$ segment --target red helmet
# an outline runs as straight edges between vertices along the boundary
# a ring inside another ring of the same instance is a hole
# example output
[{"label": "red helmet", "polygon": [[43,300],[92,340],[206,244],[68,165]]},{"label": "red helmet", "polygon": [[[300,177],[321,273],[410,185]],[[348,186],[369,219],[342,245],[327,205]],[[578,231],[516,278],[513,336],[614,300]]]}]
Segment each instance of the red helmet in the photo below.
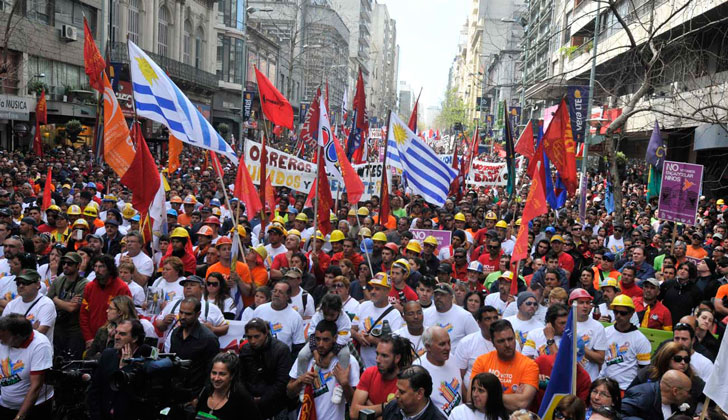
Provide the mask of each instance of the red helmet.
[{"label": "red helmet", "polygon": [[390,250],[396,255],[399,253],[399,246],[396,244],[392,242],[388,242],[390,243],[385,244],[384,248],[386,248]]},{"label": "red helmet", "polygon": [[204,224],[210,224],[221,225],[221,223],[218,217],[216,216],[209,216],[204,220]]},{"label": "red helmet", "polygon": [[569,296],[569,304],[571,304],[574,300],[583,298],[586,299],[593,300],[593,298],[585,289],[581,288],[577,288],[573,290],[572,290]]},{"label": "red helmet", "polygon": [[232,245],[232,241],[229,237],[223,236],[221,238],[220,236],[215,245],[216,248],[218,248],[224,245]]}]

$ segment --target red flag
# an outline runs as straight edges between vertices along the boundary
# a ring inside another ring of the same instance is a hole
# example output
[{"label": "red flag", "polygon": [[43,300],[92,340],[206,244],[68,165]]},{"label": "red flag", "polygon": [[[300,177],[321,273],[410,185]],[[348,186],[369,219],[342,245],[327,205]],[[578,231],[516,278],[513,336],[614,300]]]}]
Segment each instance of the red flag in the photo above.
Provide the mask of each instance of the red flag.
[{"label": "red flag", "polygon": [[106,64],[95,43],[86,19],[84,16],[84,32],[85,36],[84,45],[84,55],[85,71],[89,78],[90,86],[99,91],[99,92],[103,92],[104,88],[102,77]]},{"label": "red flag", "polygon": [[[259,181],[260,188],[259,189],[259,200],[262,204],[266,204],[265,187],[265,181],[267,178],[267,164],[266,137],[267,136],[263,135],[261,146],[261,151]],[[270,208],[271,212],[275,210],[274,208]]]},{"label": "red flag", "polygon": [[33,143],[33,153],[39,157],[43,157],[42,140],[39,121],[36,120],[35,125],[35,131]]},{"label": "red flag", "polygon": [[456,201],[459,202],[462,198],[462,186],[464,186],[464,180],[462,168],[458,167],[460,163],[458,157],[458,144],[459,143],[455,142],[455,147],[454,151],[453,156],[452,168],[456,170],[458,174],[452,181],[448,195],[456,197]]},{"label": "red flag", "polygon": [[141,124],[137,123],[133,125],[131,132],[131,137],[134,141],[136,146],[136,153],[130,167],[121,179],[121,183],[129,188],[132,192],[132,206],[144,216],[147,212],[159,188],[161,181],[159,175],[157,166],[144,138],[142,137]]},{"label": "red flag", "polygon": [[[304,386],[304,395],[298,418],[297,420],[317,420],[317,416],[316,411],[313,391],[313,387],[310,383]],[[313,370],[313,366],[311,369]]]},{"label": "red flag", "polygon": [[515,147],[515,151],[525,157],[531,159],[535,156],[534,145],[534,132],[531,120],[529,120],[525,128],[521,134]]},{"label": "red flag", "polygon": [[382,178],[380,205],[380,213],[378,217],[379,223],[383,225],[386,224],[389,219],[391,211],[390,204],[390,199],[388,189],[388,184],[387,177],[385,174]]},{"label": "red flag", "polygon": [[464,161],[462,171],[463,169],[464,178],[466,178],[471,168],[473,160],[474,160],[478,153],[479,141],[479,128],[476,124],[476,126],[470,146],[467,157]]},{"label": "red flag", "polygon": [[504,158],[506,157],[506,152],[501,145],[494,140],[493,145],[493,147],[494,153],[498,155],[499,157]]},{"label": "red flag", "polygon": [[263,207],[248,170],[244,161],[244,157],[241,156],[239,163],[235,182],[233,195],[239,199],[244,204],[249,219],[252,219]]},{"label": "red flag", "polygon": [[303,143],[310,148],[316,147],[318,134],[320,99],[321,91],[319,87],[308,109],[303,123],[301,128],[300,137],[302,141],[302,145],[301,150],[303,150]]},{"label": "red flag", "polygon": [[258,67],[254,67],[258,86],[261,108],[264,114],[273,124],[283,126],[293,131],[293,109],[288,101],[275,87],[266,76],[259,72]]},{"label": "red flag", "polygon": [[222,179],[224,174],[223,168],[219,159],[215,151],[210,151],[210,158],[212,166],[217,175]]},{"label": "red flag", "polygon": [[575,157],[576,147],[573,137],[566,100],[563,98],[549,125],[543,137],[544,150],[547,156],[559,173],[566,187],[569,197],[575,194],[578,183],[576,171],[576,161]]},{"label": "red flag", "polygon": [[[325,235],[333,231],[330,220],[330,213],[334,203],[331,193],[329,182],[326,173],[324,160],[323,157],[318,160],[318,171],[316,183],[316,192],[318,200],[318,229]],[[319,153],[323,153],[323,148],[319,148]]]},{"label": "red flag", "polygon": [[45,90],[43,90],[40,98],[37,103],[36,108],[36,119],[39,123],[43,124],[47,124],[47,104],[46,99]]},{"label": "red flag", "polygon": [[279,137],[282,133],[282,127],[278,125],[277,125],[273,127],[272,133],[277,137]]},{"label": "red flag", "polygon": [[419,93],[408,122],[408,126],[410,130],[414,133],[417,133],[417,124],[418,104],[421,93],[421,89]]},{"label": "red flag", "polygon": [[[352,152],[350,161],[353,163],[364,163],[366,156],[366,148],[368,135],[369,125],[366,109],[366,100],[363,77],[361,69],[359,69],[355,95],[353,101],[353,109],[355,112],[355,119],[353,127],[360,130],[358,137],[358,147]],[[352,145],[347,145],[347,151],[351,151]]]},{"label": "red flag", "polygon": [[52,178],[52,168],[49,167],[48,169],[46,181],[44,187],[42,203],[42,210],[45,211],[51,204],[51,200]]},{"label": "red flag", "polygon": [[273,210],[275,209],[277,204],[275,198],[275,193],[270,174],[266,178],[264,186],[265,192],[264,191],[265,196],[265,200],[267,207]]},{"label": "red flag", "polygon": [[543,179],[539,174],[543,172],[543,158],[537,156],[535,160],[536,162],[536,170],[537,176],[532,177],[531,184],[525,207],[521,219],[521,225],[511,257],[512,261],[518,261],[528,257],[528,226],[530,221],[536,217],[546,213],[548,209],[545,194]]}]

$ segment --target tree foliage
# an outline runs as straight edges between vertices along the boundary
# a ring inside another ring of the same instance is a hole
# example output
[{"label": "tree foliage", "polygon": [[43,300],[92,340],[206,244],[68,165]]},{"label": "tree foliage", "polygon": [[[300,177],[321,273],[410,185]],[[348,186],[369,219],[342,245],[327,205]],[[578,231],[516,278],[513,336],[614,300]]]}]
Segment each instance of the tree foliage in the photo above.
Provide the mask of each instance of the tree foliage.
[{"label": "tree foliage", "polygon": [[445,99],[442,101],[440,114],[435,119],[435,123],[438,128],[447,129],[451,129],[455,123],[461,123],[465,125],[468,123],[465,103],[463,101],[459,96],[456,89],[453,89],[446,91]]}]

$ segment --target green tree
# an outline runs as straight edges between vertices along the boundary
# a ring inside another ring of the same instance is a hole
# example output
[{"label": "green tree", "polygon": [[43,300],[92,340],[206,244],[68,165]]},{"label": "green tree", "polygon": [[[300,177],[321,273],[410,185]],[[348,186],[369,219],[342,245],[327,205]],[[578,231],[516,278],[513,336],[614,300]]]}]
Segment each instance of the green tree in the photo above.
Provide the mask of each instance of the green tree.
[{"label": "green tree", "polygon": [[466,107],[462,99],[457,94],[456,88],[446,91],[445,99],[442,102],[440,114],[435,119],[436,126],[445,129],[451,129],[455,123],[462,123],[464,126],[468,123],[467,118]]}]

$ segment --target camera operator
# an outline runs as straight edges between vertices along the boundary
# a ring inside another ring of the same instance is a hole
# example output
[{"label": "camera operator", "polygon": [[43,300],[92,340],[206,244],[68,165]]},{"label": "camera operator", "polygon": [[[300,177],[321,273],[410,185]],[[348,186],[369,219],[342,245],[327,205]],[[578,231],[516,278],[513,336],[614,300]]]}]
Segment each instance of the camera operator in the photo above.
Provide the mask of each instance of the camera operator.
[{"label": "camera operator", "polygon": [[0,358],[3,362],[2,375],[0,382],[0,420],[46,420],[51,418],[52,406],[53,388],[45,384],[45,372],[52,367],[53,352],[51,343],[45,335],[34,331],[31,322],[21,314],[12,313],[0,319]]},{"label": "camera operator", "polygon": [[127,359],[148,357],[151,353],[151,347],[143,343],[145,336],[144,328],[140,321],[135,320],[123,320],[117,325],[113,348],[105,349],[101,355],[98,368],[93,375],[90,387],[87,396],[87,401],[91,419],[94,420],[107,418],[114,419],[127,419],[134,418],[132,411],[135,405],[131,403],[131,397],[127,391],[120,390],[116,391],[112,390],[110,385],[112,375],[119,370],[127,370],[131,368],[130,364],[125,361]]},{"label": "camera operator", "polygon": [[169,351],[176,354],[179,358],[190,361],[189,374],[180,386],[184,391],[188,391],[189,395],[183,396],[186,401],[190,401],[199,394],[205,382],[205,378],[211,366],[211,362],[220,349],[218,338],[204,325],[199,322],[201,307],[200,299],[189,297],[182,300],[179,306],[179,325],[170,333],[170,344]]},{"label": "camera operator", "polygon": [[263,418],[272,418],[286,408],[280,401],[285,401],[286,389],[288,381],[288,373],[293,362],[290,351],[287,345],[271,335],[268,324],[260,318],[254,318],[245,325],[245,337],[247,341],[241,348],[239,353],[240,365],[240,376],[242,383],[252,396]]}]

